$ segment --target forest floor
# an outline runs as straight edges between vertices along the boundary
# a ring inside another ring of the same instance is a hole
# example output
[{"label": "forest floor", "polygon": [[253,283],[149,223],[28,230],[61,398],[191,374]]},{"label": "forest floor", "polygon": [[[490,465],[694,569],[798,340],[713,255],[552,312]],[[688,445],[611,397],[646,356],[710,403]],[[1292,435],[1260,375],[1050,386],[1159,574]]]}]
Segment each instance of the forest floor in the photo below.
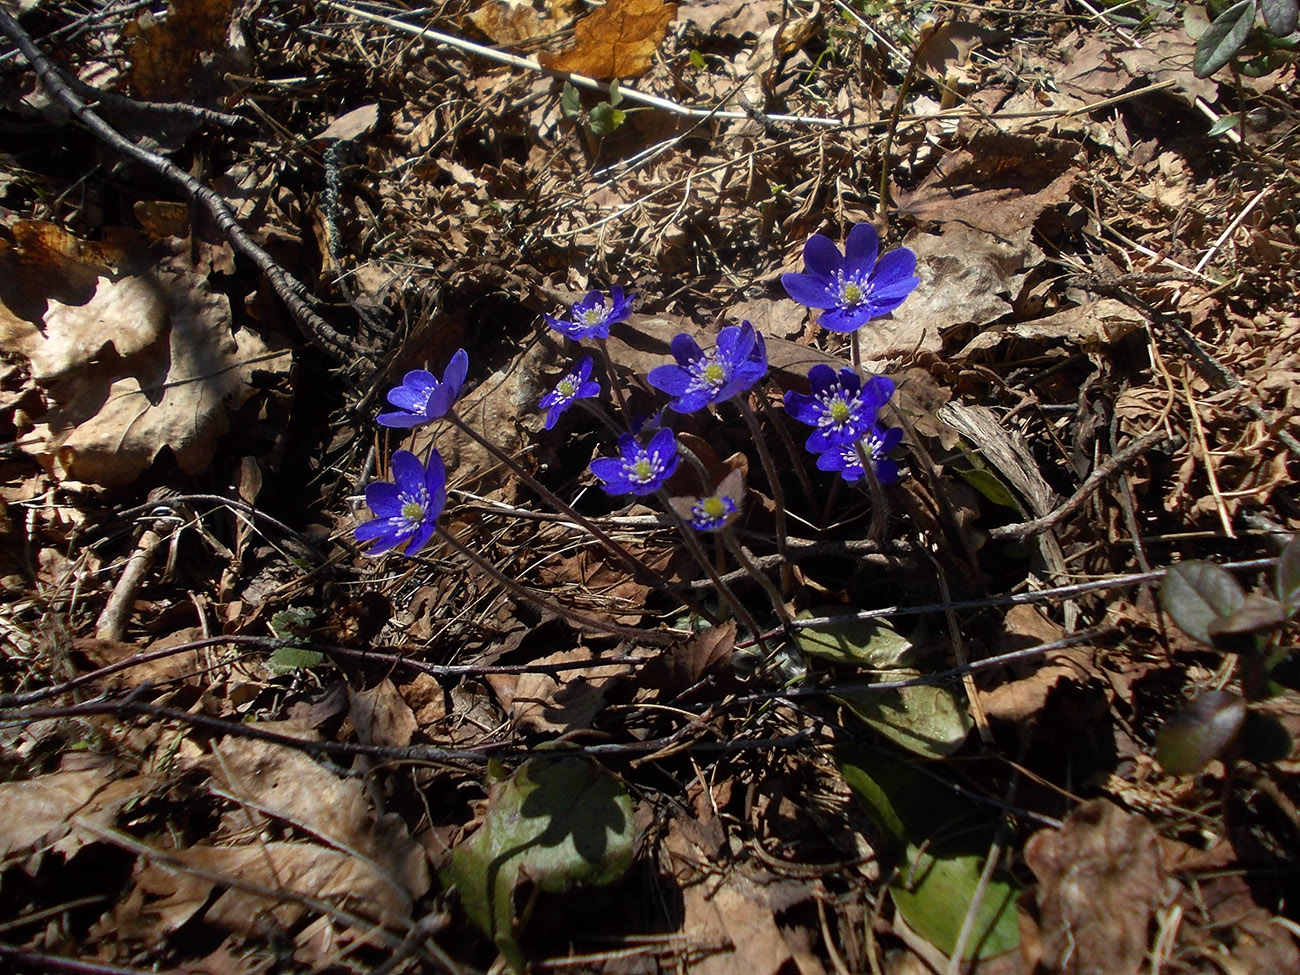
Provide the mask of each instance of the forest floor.
[{"label": "forest floor", "polygon": [[[1142,0],[1099,13],[1086,3],[743,2],[453,0],[427,8],[366,0],[0,0],[0,409],[0,969],[41,972],[336,973],[555,971],[740,973],[1300,972],[1300,700],[1288,626],[1256,626],[1276,588],[1287,615],[1300,582],[1290,535],[1300,529],[1300,310],[1297,274],[1300,105],[1295,69],[1194,76],[1200,5]],[[596,364],[600,409],[671,426],[710,473],[743,470],[749,483],[732,534],[751,570],[711,535],[697,558],[658,499],[608,496],[587,467],[617,439],[594,413],[571,409],[549,430],[537,406],[578,352],[542,319],[612,286],[633,296]],[[819,363],[846,366],[891,377],[901,479],[872,492],[816,467],[781,399]],[[849,341],[782,290],[816,232],[838,245],[858,223],[917,255],[917,290]],[[737,407],[678,415],[645,380],[683,330],[708,350],[719,330],[748,320],[765,339],[770,373]],[[392,478],[394,449],[445,461],[448,497],[437,534],[419,554],[367,555],[355,540],[367,484]],[[443,371],[460,348],[470,365],[456,415],[407,431],[374,422],[408,370]],[[1187,769],[1156,742],[1175,729]]]}]

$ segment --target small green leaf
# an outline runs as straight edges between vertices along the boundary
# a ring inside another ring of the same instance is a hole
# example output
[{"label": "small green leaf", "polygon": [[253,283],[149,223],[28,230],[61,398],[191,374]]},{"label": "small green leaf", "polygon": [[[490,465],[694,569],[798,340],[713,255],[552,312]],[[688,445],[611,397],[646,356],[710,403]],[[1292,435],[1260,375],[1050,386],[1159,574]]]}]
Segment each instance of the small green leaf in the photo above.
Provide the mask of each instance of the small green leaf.
[{"label": "small green leaf", "polygon": [[592,108],[588,116],[590,129],[595,134],[602,137],[610,135],[624,122],[626,115],[624,111],[616,109],[609,103],[601,102]]},{"label": "small green leaf", "polygon": [[[883,753],[844,745],[834,752],[835,761],[855,797],[879,827],[902,847],[903,859],[890,889],[895,905],[912,929],[945,954],[951,956],[967,912],[978,891],[984,860],[994,835],[994,827],[979,809],[930,775]],[[1016,903],[1020,888],[1012,876],[996,870],[980,901],[962,959],[987,958],[1015,949],[1020,942]]]},{"label": "small green leaf", "polygon": [[697,69],[704,69],[707,65],[704,57],[698,49],[692,49],[689,56],[691,65]]},{"label": "small green leaf", "polygon": [[618,79],[612,79],[609,83],[609,93],[608,102],[613,107],[618,106],[622,100],[622,95],[620,89]]},{"label": "small green leaf", "polygon": [[1213,759],[1224,757],[1236,742],[1247,715],[1247,704],[1238,695],[1223,691],[1211,691],[1202,694],[1188,702],[1170,717],[1157,734],[1156,756],[1162,768],[1170,775],[1185,775],[1197,772]]},{"label": "small green leaf", "polygon": [[1224,133],[1237,127],[1239,120],[1238,114],[1229,114],[1221,117],[1213,123],[1207,133],[1208,137],[1216,137]]},{"label": "small green leaf", "polygon": [[325,653],[298,646],[283,646],[274,650],[267,659],[267,667],[275,676],[282,676],[303,669],[307,669],[321,665],[326,659]]},{"label": "small green leaf", "polygon": [[1226,65],[1244,45],[1254,21],[1257,8],[1256,0],[1241,0],[1216,17],[1198,41],[1193,62],[1194,75],[1200,78],[1207,77]]},{"label": "small green leaf", "polygon": [[[796,631],[796,643],[805,654],[835,663],[871,669],[886,669],[898,667],[906,662],[913,646],[910,640],[900,634],[885,620],[855,620],[846,622],[821,625],[814,628],[802,628]],[[799,614],[799,619],[810,619],[821,616],[847,615],[844,607],[820,606]]]},{"label": "small green leaf", "polygon": [[516,973],[524,971],[527,962],[518,943],[512,892],[520,881],[528,878],[544,892],[557,893],[579,884],[604,885],[619,879],[631,864],[634,830],[630,797],[620,781],[596,765],[579,759],[529,759],[512,777],[495,787],[482,827],[454,850],[441,878],[446,886],[455,886],[468,916],[495,944]]},{"label": "small green leaf", "polygon": [[561,105],[562,114],[571,118],[581,114],[581,102],[580,95],[576,87],[566,80],[562,88]]},{"label": "small green leaf", "polygon": [[[273,674],[281,676],[303,669],[319,666],[326,660],[326,655],[305,645],[293,644],[276,648],[268,657],[267,664]],[[291,607],[274,614],[269,622],[272,633],[281,640],[304,638],[318,615],[315,609],[308,607]]]},{"label": "small green leaf", "polygon": [[1214,642],[1208,628],[1212,622],[1229,616],[1242,606],[1245,600],[1245,594],[1233,576],[1217,564],[1201,561],[1189,561],[1176,564],[1170,568],[1161,584],[1159,597],[1162,608],[1186,634],[1209,645]]}]

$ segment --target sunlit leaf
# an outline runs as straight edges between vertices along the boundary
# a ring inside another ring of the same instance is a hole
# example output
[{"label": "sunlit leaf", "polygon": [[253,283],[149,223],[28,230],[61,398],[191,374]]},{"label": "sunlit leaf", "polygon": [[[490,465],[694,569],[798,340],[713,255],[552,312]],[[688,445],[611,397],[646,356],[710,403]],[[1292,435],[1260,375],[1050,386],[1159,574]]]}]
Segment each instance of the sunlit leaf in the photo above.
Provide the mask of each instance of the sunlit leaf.
[{"label": "sunlit leaf", "polygon": [[1163,769],[1171,775],[1185,775],[1197,772],[1213,759],[1223,757],[1236,741],[1247,716],[1247,703],[1238,695],[1223,691],[1211,691],[1200,695],[1187,703],[1168,720],[1158,733],[1156,756]]},{"label": "sunlit leaf", "polygon": [[[994,835],[994,825],[976,807],[934,778],[885,754],[849,746],[835,750],[836,762],[854,796],[882,830],[902,847],[902,860],[890,889],[896,907],[912,929],[948,956],[954,952],[962,923],[976,895],[985,857]],[[981,897],[962,959],[987,958],[1015,949],[1019,944],[1019,927],[1015,903],[1021,889],[1012,876],[996,870]]]},{"label": "sunlit leaf", "polygon": [[[941,758],[952,754],[962,747],[972,725],[968,710],[949,687],[932,685],[915,685],[902,688],[840,693],[835,697],[846,705],[855,715],[883,736],[909,751],[927,758]],[[891,679],[903,680],[920,676],[918,671],[898,670],[890,674]]]},{"label": "sunlit leaf", "polygon": [[594,764],[578,759],[531,759],[495,788],[482,827],[453,851],[450,864],[441,874],[444,885],[455,886],[469,919],[494,941],[504,957],[517,972],[527,965],[517,940],[512,892],[525,877],[546,892],[557,893],[579,884],[604,885],[619,879],[631,864],[634,831],[630,798],[620,781]]},{"label": "sunlit leaf", "polygon": [[1229,616],[1245,602],[1244,592],[1231,574],[1216,564],[1199,561],[1189,561],[1176,564],[1169,569],[1161,585],[1159,595],[1162,608],[1186,634],[1207,644],[1213,642],[1209,629],[1210,624],[1216,620]]},{"label": "sunlit leaf", "polygon": [[1295,31],[1300,20],[1300,3],[1295,0],[1259,0],[1259,6],[1266,24],[1270,32],[1279,37],[1283,37]]},{"label": "sunlit leaf", "polygon": [[1244,45],[1254,20],[1257,8],[1256,0],[1240,0],[1217,17],[1198,41],[1193,62],[1194,74],[1198,77],[1207,77],[1226,65]]},{"label": "sunlit leaf", "polygon": [[[897,667],[905,663],[913,646],[910,640],[898,633],[886,620],[853,620],[799,629],[796,633],[796,643],[805,654],[835,663],[873,669],[884,669]],[[844,607],[821,607],[799,613],[799,619],[810,619],[819,616],[845,615]]]}]

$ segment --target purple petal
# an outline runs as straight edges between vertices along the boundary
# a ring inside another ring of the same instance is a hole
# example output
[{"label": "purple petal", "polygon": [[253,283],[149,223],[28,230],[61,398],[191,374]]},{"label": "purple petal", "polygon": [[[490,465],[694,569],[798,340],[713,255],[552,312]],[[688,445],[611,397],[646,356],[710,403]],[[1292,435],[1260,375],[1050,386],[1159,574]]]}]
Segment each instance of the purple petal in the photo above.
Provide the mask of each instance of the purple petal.
[{"label": "purple petal", "polygon": [[408,557],[412,557],[424,548],[434,533],[434,526],[431,521],[425,520],[413,534],[410,542],[402,553]]},{"label": "purple petal", "polygon": [[782,275],[781,283],[790,298],[807,307],[822,309],[834,307],[838,298],[832,294],[829,278],[810,274],[788,273]]},{"label": "purple petal", "polygon": [[844,259],[839,249],[830,238],[820,234],[814,234],[807,239],[803,253],[806,272],[828,279],[844,267]]},{"label": "purple petal", "polygon": [[850,230],[846,243],[844,268],[847,275],[856,272],[869,273],[876,264],[879,247],[879,238],[874,226],[869,223],[859,223]]},{"label": "purple petal", "polygon": [[670,428],[665,427],[658,431],[652,438],[646,448],[647,453],[668,458],[677,458],[677,448],[674,434]]},{"label": "purple petal", "polygon": [[375,515],[382,517],[393,517],[400,513],[401,504],[399,500],[400,490],[396,484],[389,482],[377,481],[368,485],[365,490],[365,496],[366,504]]},{"label": "purple petal", "polygon": [[808,379],[814,397],[823,393],[836,383],[838,378],[834,369],[823,363],[818,363],[811,367],[808,374]]},{"label": "purple petal", "polygon": [[426,471],[424,466],[416,455],[406,450],[396,450],[392,456],[391,465],[394,475],[394,482],[399,489],[411,495],[418,495],[425,486]]},{"label": "purple petal", "polygon": [[670,346],[671,351],[680,366],[685,366],[694,361],[703,357],[703,351],[695,340],[688,333],[682,332],[675,335],[671,341]]},{"label": "purple petal", "polygon": [[570,374],[573,377],[581,384],[586,382],[590,377],[593,365],[593,360],[591,356],[587,356],[577,364]]},{"label": "purple petal", "polygon": [[574,400],[586,398],[590,398],[598,396],[601,388],[598,382],[591,380],[586,380],[579,388],[573,398]]},{"label": "purple petal", "polygon": [[894,394],[896,387],[894,382],[886,376],[881,375],[871,377],[864,385],[862,396],[863,402],[877,408],[887,402]]},{"label": "purple petal", "polygon": [[822,411],[820,403],[810,396],[792,391],[787,391],[784,398],[784,402],[787,413],[798,421],[808,425],[816,425]]},{"label": "purple petal", "polygon": [[850,308],[831,308],[824,311],[818,319],[818,324],[822,327],[838,333],[847,333],[855,331],[861,327],[873,317],[873,308],[869,302]]},{"label": "purple petal", "polygon": [[437,448],[431,449],[428,463],[425,474],[425,484],[430,500],[430,505],[426,512],[425,521],[432,525],[441,514],[445,506],[446,498],[446,472],[445,465]]},{"label": "purple petal", "polygon": [[442,383],[455,391],[453,395],[457,396],[466,379],[468,370],[468,357],[465,349],[460,349],[453,356],[444,371]]},{"label": "purple petal", "polygon": [[679,365],[662,365],[650,370],[647,376],[647,380],[651,386],[672,396],[680,396],[684,394],[692,381],[692,375]]},{"label": "purple petal", "polygon": [[358,541],[365,541],[386,536],[401,534],[401,530],[406,526],[405,519],[386,517],[367,521],[356,527],[353,534]]},{"label": "purple petal", "polygon": [[391,428],[401,428],[408,429],[427,423],[429,418],[422,413],[416,414],[402,412],[380,414],[375,421],[380,425]]},{"label": "purple petal", "polygon": [[884,288],[901,279],[914,276],[917,260],[915,253],[906,247],[900,247],[883,255],[875,266],[872,281],[873,288]]}]

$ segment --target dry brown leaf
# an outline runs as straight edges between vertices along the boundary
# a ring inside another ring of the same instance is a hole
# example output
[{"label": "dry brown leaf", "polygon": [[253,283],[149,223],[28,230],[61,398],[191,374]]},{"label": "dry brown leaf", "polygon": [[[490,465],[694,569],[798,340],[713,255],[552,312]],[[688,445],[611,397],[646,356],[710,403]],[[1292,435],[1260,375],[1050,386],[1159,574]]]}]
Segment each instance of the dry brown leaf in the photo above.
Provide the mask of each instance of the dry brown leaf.
[{"label": "dry brown leaf", "polygon": [[556,71],[572,72],[603,80],[638,78],[646,72],[665,35],[668,24],[676,17],[676,5],[655,0],[610,0],[575,25],[576,45],[559,55],[539,54],[539,61],[546,67]]},{"label": "dry brown leaf", "polygon": [[[1045,704],[1053,689],[1061,680],[1074,678],[1082,682],[1091,675],[1092,650],[1084,647],[1073,647],[1054,652],[1040,659],[1012,667],[1015,672],[1024,672],[1027,676],[1006,681],[993,689],[980,694],[982,707],[988,717],[1009,722],[1021,722],[1038,714]],[[1065,631],[1031,606],[1014,606],[1006,613],[1000,640],[995,652],[1001,654],[1061,639]]]},{"label": "dry brown leaf", "polygon": [[468,15],[471,22],[486,36],[498,45],[515,46],[538,37],[559,31],[571,18],[575,4],[566,1],[548,3],[544,13],[527,0],[487,0],[480,4]]},{"label": "dry brown leaf", "polygon": [[982,327],[1010,312],[1028,273],[1044,259],[1041,250],[1031,242],[1029,229],[1003,238],[957,223],[947,223],[937,235],[910,234],[905,242],[917,255],[920,286],[894,314],[875,321],[859,332],[864,359],[882,360],[911,355],[918,351],[940,352],[944,331],[962,323]]},{"label": "dry brown leaf", "polygon": [[1043,954],[1039,970],[1067,975],[1134,975],[1142,969],[1147,950],[1151,917],[1163,899],[1165,882],[1159,838],[1150,824],[1141,816],[1128,813],[1106,800],[1097,798],[1075,809],[1060,830],[1043,830],[1031,837],[1025,847],[1025,859],[1038,881],[1039,923]]},{"label": "dry brown leaf", "polygon": [[24,246],[0,256],[0,277],[12,275],[19,285],[0,296],[0,349],[27,357],[32,378],[51,404],[43,420],[26,432],[26,447],[56,476],[110,486],[130,483],[167,447],[182,470],[193,475],[204,469],[229,425],[229,413],[253,396],[252,373],[288,370],[290,354],[275,350],[249,330],[233,328],[228,300],[210,290],[206,281],[186,268],[181,253],[157,259],[136,244],[122,248],[90,247],[50,225],[14,227]]},{"label": "dry brown leaf", "polygon": [[170,0],[167,18],[161,21],[150,15],[141,18],[127,33],[136,39],[131,47],[131,79],[136,91],[147,98],[163,99],[188,95],[189,84],[199,69],[202,57],[224,49],[227,29],[231,16],[232,0]]},{"label": "dry brown leaf", "polygon": [[386,678],[374,687],[365,691],[350,690],[350,718],[360,740],[363,744],[393,747],[404,747],[409,745],[418,725],[413,710],[399,693],[391,680]]},{"label": "dry brown leaf", "polygon": [[667,648],[648,663],[638,683],[655,697],[673,697],[698,683],[708,672],[729,659],[734,648],[738,624],[733,620],[717,626],[713,626],[694,634],[688,639]]},{"label": "dry brown leaf", "polygon": [[1018,339],[1055,348],[1067,344],[1093,353],[1125,337],[1144,325],[1144,316],[1117,299],[1105,298],[1096,301],[1066,309],[1048,317],[1034,321],[992,326],[974,338],[953,357],[961,360],[975,353],[992,349],[1011,339]]},{"label": "dry brown leaf", "polygon": [[601,665],[598,659],[591,658],[589,650],[579,647],[550,655],[537,662],[547,664],[566,663],[591,659],[593,665],[588,669],[566,670],[554,676],[541,673],[511,674],[490,674],[487,679],[519,731],[563,733],[587,727],[603,705],[605,689],[613,680],[633,674],[633,665]]},{"label": "dry brown leaf", "polygon": [[78,828],[73,821],[74,817],[102,827],[113,826],[118,811],[128,802],[153,788],[153,780],[140,776],[110,781],[106,769],[60,770],[24,781],[0,783],[0,807],[5,813],[0,819],[0,860],[31,851],[21,863],[30,874],[38,868],[45,852],[51,849],[69,859],[83,846],[98,839],[95,835]]},{"label": "dry brown leaf", "polygon": [[678,19],[694,24],[704,35],[716,37],[741,37],[746,34],[759,35],[781,16],[782,4],[773,0],[695,0],[678,5]]},{"label": "dry brown leaf", "polygon": [[426,861],[420,848],[409,839],[400,821],[387,817],[376,819],[360,780],[337,777],[298,749],[258,740],[224,738],[216,747],[218,753],[197,763],[210,772],[216,789],[255,812],[292,823],[368,865],[369,869],[385,878],[386,885],[408,899],[422,894],[429,884]]},{"label": "dry brown leaf", "polygon": [[[350,912],[391,925],[411,917],[410,896],[370,863],[329,847],[307,842],[267,842],[235,847],[214,847],[202,844],[168,854],[177,864],[150,863],[136,876],[140,889],[149,896],[143,909],[129,901],[119,908],[121,925],[139,930],[139,925],[155,918],[154,932],[169,933],[191,919],[207,902],[213,889],[220,887],[219,877],[277,892],[282,891],[336,904]],[[309,907],[291,898],[230,887],[205,911],[205,919],[212,924],[247,935],[264,934],[262,915],[270,912],[281,926],[290,927],[306,914]]]},{"label": "dry brown leaf", "polygon": [[999,236],[1009,236],[1033,227],[1047,208],[1065,202],[1079,175],[1076,144],[1065,140],[1016,135],[992,129],[977,133],[966,147],[946,155],[914,191],[898,193],[900,209],[915,220],[937,223],[958,223]]}]

